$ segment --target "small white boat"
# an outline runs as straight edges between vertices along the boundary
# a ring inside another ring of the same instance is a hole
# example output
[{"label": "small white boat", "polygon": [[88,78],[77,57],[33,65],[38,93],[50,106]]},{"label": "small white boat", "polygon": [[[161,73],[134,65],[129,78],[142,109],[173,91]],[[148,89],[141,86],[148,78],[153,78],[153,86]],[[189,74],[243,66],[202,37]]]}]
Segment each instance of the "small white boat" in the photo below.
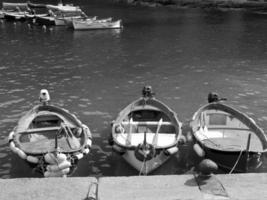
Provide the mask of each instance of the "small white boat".
[{"label": "small white boat", "polygon": [[9,142],[11,150],[21,158],[27,162],[46,177],[51,177],[69,175],[77,165],[79,160],[85,155],[89,153],[92,141],[91,133],[88,127],[85,125],[72,114],[68,111],[60,107],[48,104],[50,97],[47,90],[41,90],[40,97],[41,104],[35,106],[20,118],[17,125],[9,135]]},{"label": "small white boat", "polygon": [[87,30],[104,29],[117,29],[122,28],[122,22],[121,20],[113,21],[112,22],[112,18],[102,19],[95,19],[97,20],[92,19],[88,18],[90,19],[73,19],[72,21],[72,25],[75,31],[76,30]]},{"label": "small white boat", "polygon": [[152,90],[150,86],[146,86],[143,90],[143,97],[135,101],[134,101],[121,111],[112,126],[112,135],[110,143],[112,146],[114,151],[118,152],[123,158],[141,174],[146,175],[156,169],[168,160],[173,155],[178,152],[178,144],[181,134],[181,124],[177,118],[177,114],[164,104],[153,96]]}]

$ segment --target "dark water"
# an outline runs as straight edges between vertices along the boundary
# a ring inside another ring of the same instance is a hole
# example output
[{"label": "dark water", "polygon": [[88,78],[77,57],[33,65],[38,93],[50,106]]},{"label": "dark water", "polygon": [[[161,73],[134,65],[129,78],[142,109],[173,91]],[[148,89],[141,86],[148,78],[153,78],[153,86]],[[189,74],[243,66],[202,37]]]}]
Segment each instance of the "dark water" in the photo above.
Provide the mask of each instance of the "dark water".
[{"label": "dark water", "polygon": [[[89,126],[93,134],[93,145],[91,153],[80,161],[79,165],[73,176],[117,176],[138,175],[138,173],[112,152],[108,142],[108,136],[110,132],[110,123],[122,108],[141,95],[141,88],[145,85],[152,85],[159,99],[163,101],[178,113],[180,121],[185,122],[190,119],[194,112],[205,103],[208,92],[214,91],[228,98],[228,103],[252,117],[263,129],[267,131],[267,25],[267,16],[241,11],[229,11],[190,9],[158,9],[134,7],[123,5],[81,0],[75,2],[89,15],[103,17],[111,16],[115,19],[123,19],[124,30],[85,31],[79,32],[60,27],[43,28],[36,26],[29,26],[25,23],[17,23],[1,21],[0,26],[0,168],[0,178],[34,177],[39,176],[20,159],[10,151],[8,144],[7,137],[21,115],[32,107],[38,100],[39,90],[45,88],[49,90],[54,104],[62,106],[77,115],[80,120]],[[185,166],[178,155],[152,174],[174,174],[187,173]],[[264,164],[262,171],[267,171]]]}]

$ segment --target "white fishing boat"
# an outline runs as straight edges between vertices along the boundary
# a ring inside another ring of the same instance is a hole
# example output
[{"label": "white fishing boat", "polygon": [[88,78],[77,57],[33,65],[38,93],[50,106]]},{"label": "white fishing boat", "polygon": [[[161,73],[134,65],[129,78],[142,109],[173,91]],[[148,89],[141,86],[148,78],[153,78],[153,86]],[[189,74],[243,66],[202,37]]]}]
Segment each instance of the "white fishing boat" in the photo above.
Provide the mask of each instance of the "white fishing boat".
[{"label": "white fishing boat", "polygon": [[105,29],[118,29],[122,28],[122,22],[121,20],[113,21],[112,18],[102,19],[94,19],[96,20],[89,18],[85,19],[73,19],[72,22],[72,26],[74,29],[75,30],[88,30]]},{"label": "white fishing boat", "polygon": [[143,96],[139,99],[134,101],[121,111],[112,126],[111,144],[114,151],[118,152],[123,158],[141,174],[146,175],[156,169],[168,160],[173,155],[178,152],[178,144],[181,134],[181,124],[178,119],[176,113],[163,103],[155,98],[150,85],[143,88]]},{"label": "white fishing boat", "polygon": [[48,104],[50,97],[47,90],[41,90],[40,97],[41,104],[35,106],[20,118],[17,125],[9,135],[9,142],[11,150],[21,158],[26,161],[37,170],[41,172],[46,177],[50,177],[70,175],[77,165],[79,160],[85,155],[89,153],[92,141],[91,133],[88,127],[85,125],[72,114],[68,111],[60,107]]},{"label": "white fishing boat", "polygon": [[[197,154],[201,155],[213,161],[222,169],[228,172],[243,172],[243,173],[257,169],[262,163],[263,156],[267,150],[267,139],[264,132],[255,122],[252,118],[222,102],[223,99],[218,98],[218,94],[210,93],[208,99],[209,103],[198,109],[195,113],[190,124],[192,128],[192,132],[197,144],[200,145],[195,150]],[[203,153],[198,153],[202,151],[203,149]]]}]

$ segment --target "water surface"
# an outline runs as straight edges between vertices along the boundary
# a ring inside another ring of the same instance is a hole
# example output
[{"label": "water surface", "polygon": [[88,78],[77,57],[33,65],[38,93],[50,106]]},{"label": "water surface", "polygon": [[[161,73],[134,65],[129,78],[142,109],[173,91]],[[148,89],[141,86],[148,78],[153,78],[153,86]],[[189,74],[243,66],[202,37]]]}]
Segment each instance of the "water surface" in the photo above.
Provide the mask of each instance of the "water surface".
[{"label": "water surface", "polygon": [[[267,26],[267,17],[243,11],[227,11],[223,12],[219,10],[148,8],[81,0],[76,2],[89,16],[110,17],[123,20],[124,28],[120,30],[84,31],[75,31],[60,27],[46,27],[32,26],[25,23],[0,21],[0,28],[0,133],[0,178],[34,177],[39,176],[20,159],[9,150],[7,138],[8,134],[14,127],[20,116],[38,102],[39,89],[45,88],[49,90],[53,103],[69,110],[75,114],[81,121],[89,126],[93,134],[93,145],[91,153],[80,161],[79,165],[73,176],[117,176],[138,175],[138,173],[112,152],[111,148],[108,144],[108,138],[110,131],[110,122],[115,118],[121,109],[141,95],[141,90],[144,85],[152,85],[156,93],[156,97],[171,107],[178,115],[180,121],[185,122],[190,119],[195,111],[206,102],[208,92],[213,91],[228,99],[228,104],[233,106],[252,117],[263,129],[267,131],[267,67]],[[176,174],[187,173],[185,161],[181,162],[179,154],[152,174]],[[263,172],[267,165],[261,168]]]}]

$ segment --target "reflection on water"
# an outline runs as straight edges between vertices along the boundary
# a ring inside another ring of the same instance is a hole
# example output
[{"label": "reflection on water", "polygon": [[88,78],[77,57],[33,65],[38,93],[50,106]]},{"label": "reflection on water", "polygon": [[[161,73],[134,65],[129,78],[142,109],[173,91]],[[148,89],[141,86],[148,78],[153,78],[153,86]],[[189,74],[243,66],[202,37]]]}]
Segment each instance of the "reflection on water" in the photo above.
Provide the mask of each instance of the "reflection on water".
[{"label": "reflection on water", "polygon": [[[265,111],[267,107],[267,82],[266,56],[267,52],[266,24],[267,18],[254,14],[243,12],[234,12],[208,11],[196,9],[188,9],[175,10],[162,8],[158,9],[144,8],[121,5],[99,4],[81,1],[81,7],[92,16],[97,15],[102,18],[112,16],[116,19],[123,19],[123,30],[75,31],[61,27],[45,27],[33,26],[26,23],[0,22],[0,72],[0,109],[1,113],[0,122],[0,177],[4,178],[27,177],[34,177],[39,176],[25,163],[9,150],[7,137],[21,115],[32,107],[38,100],[39,89],[45,88],[50,91],[52,102],[69,110],[77,115],[79,119],[89,126],[93,134],[93,147],[90,155],[81,160],[78,167],[73,176],[92,176],[96,175],[113,176],[137,175],[138,173],[111,151],[108,141],[110,130],[110,123],[122,108],[140,96],[142,87],[146,84],[152,85],[158,98],[164,102],[177,112],[180,121],[184,122],[190,119],[195,111],[206,102],[207,94],[212,90],[228,98],[228,103],[254,118],[263,129],[267,131],[267,115]],[[152,174],[175,174],[188,173],[187,158],[188,147],[181,147],[182,151]],[[266,171],[266,163],[261,170]]]}]

